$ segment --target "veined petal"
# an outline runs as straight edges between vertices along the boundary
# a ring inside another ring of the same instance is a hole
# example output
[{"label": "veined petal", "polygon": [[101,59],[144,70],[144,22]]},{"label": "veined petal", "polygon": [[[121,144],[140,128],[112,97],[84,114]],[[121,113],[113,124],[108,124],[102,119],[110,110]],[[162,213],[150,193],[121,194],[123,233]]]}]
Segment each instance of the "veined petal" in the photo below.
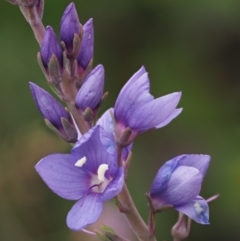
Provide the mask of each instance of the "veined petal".
[{"label": "veined petal", "polygon": [[109,170],[107,172],[111,173],[115,173],[116,171],[116,155],[112,155],[108,152],[106,147],[103,144],[101,139],[102,135],[101,132],[105,132],[104,131],[101,126],[95,126],[95,127],[90,130],[90,131],[83,135],[79,142],[79,144],[72,149],[72,153],[76,160],[86,157],[87,159],[86,163],[81,168],[87,172],[93,173],[96,174],[98,169],[101,164],[106,164],[109,166]]},{"label": "veined petal", "polygon": [[201,185],[203,178],[202,174],[196,168],[192,167],[182,166],[178,166],[172,173],[168,183],[167,187],[161,194],[157,195],[156,199],[159,200],[159,205],[166,204],[170,204],[175,206],[179,206],[184,204],[188,202],[194,198],[199,194],[201,187]]},{"label": "veined petal", "polygon": [[35,166],[36,170],[44,181],[52,191],[61,197],[70,200],[77,200],[84,196],[88,190],[90,186],[90,177],[79,168],[75,166],[76,160],[69,154],[54,154],[46,157],[39,161]]},{"label": "veined petal", "polygon": [[71,229],[77,231],[84,229],[87,226],[95,222],[99,217],[103,209],[103,203],[101,202],[97,202],[98,198],[99,200],[99,195],[94,194],[91,194],[87,195],[82,199],[75,203],[74,205],[69,212],[67,216],[67,226]]},{"label": "veined petal", "polygon": [[116,173],[113,180],[109,183],[104,192],[101,196],[99,200],[97,201],[103,202],[107,201],[113,198],[122,190],[124,183],[124,168],[122,167],[120,167]]},{"label": "veined petal", "polygon": [[179,102],[181,97],[181,92],[176,92],[171,94],[163,96],[149,102],[138,108],[134,108],[131,113],[128,117],[129,122],[128,120],[129,127],[133,130],[137,130],[138,132],[142,132],[160,125],[167,120],[175,109]]},{"label": "veined petal", "polygon": [[162,124],[157,125],[156,128],[158,128],[156,129],[161,128],[167,125],[168,124],[174,119],[182,112],[183,108],[178,108],[180,109],[175,109],[170,115],[167,119],[164,119],[166,120],[160,123]]},{"label": "veined petal", "polygon": [[198,223],[203,224],[209,224],[209,208],[207,203],[202,197],[198,196],[197,197],[186,204],[183,205],[178,207],[175,207],[175,209],[182,213],[183,213]]},{"label": "veined petal", "polygon": [[115,116],[117,121],[120,121],[124,123],[124,124],[128,124],[128,119],[130,115],[131,117],[132,112],[140,106],[149,102],[153,100],[153,96],[149,93],[149,87],[150,85],[148,75],[143,66],[139,71],[135,73],[125,85],[120,92],[115,104],[114,111]]},{"label": "veined petal", "polygon": [[153,182],[151,187],[150,194],[153,197],[157,196],[155,195],[160,195],[167,187],[168,183],[173,171],[174,171],[178,164],[179,160],[179,158],[177,157],[164,163],[164,165],[159,169],[155,178]]},{"label": "veined petal", "polygon": [[184,155],[184,158],[181,159],[179,163],[179,165],[195,167],[196,168],[202,173],[203,177],[204,177],[209,166],[211,157],[208,155],[202,155],[192,154],[190,155]]},{"label": "veined petal", "polygon": [[79,108],[83,111],[89,106],[92,110],[96,110],[95,109],[100,102],[103,94],[104,82],[104,67],[101,65],[99,65],[93,69],[86,78],[82,86],[79,90],[75,99],[76,105]]}]

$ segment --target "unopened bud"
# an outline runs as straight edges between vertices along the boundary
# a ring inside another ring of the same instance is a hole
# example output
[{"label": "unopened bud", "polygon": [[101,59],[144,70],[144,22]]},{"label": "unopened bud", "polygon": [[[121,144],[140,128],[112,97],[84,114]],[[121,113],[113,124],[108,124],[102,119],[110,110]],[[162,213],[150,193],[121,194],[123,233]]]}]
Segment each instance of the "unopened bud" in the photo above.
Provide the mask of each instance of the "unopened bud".
[{"label": "unopened bud", "polygon": [[172,235],[174,238],[174,240],[178,240],[180,241],[185,239],[189,236],[191,223],[191,219],[182,213],[179,213],[179,218],[177,222],[173,227],[171,231]]},{"label": "unopened bud", "polygon": [[46,30],[42,43],[40,52],[42,60],[43,66],[44,64],[45,69],[48,69],[48,65],[51,58],[53,54],[55,55],[59,63],[59,65],[62,69],[63,67],[63,54],[61,48],[59,44],[56,36],[52,27],[48,26],[46,29]]}]

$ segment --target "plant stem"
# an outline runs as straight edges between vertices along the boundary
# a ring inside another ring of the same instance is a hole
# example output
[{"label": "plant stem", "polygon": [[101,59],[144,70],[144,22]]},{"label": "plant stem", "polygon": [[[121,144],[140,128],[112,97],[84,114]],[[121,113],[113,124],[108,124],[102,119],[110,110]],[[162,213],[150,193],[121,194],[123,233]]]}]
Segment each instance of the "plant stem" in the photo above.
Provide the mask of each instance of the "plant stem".
[{"label": "plant stem", "polygon": [[117,197],[120,207],[120,211],[124,213],[128,220],[135,234],[138,238],[139,241],[156,241],[156,238],[152,236],[151,238],[150,235],[148,227],[140,215],[133,201],[126,185],[127,184],[125,184],[121,192],[119,193]]},{"label": "plant stem", "polygon": [[35,6],[31,8],[28,8],[23,6],[19,6],[22,13],[26,19],[27,21],[30,25],[32,29],[36,39],[40,46],[41,46],[42,41],[45,33],[45,29],[40,17]]}]

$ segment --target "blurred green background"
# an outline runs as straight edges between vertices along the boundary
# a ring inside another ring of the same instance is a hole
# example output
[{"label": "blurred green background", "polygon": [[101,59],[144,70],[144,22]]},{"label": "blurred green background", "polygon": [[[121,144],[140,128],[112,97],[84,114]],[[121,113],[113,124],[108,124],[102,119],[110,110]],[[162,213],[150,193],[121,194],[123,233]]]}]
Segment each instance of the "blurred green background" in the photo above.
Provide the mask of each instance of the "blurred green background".
[{"label": "blurred green background", "polygon": [[[211,164],[203,184],[201,195],[206,198],[220,192],[220,199],[210,204],[210,226],[203,226],[193,222],[189,240],[201,241],[206,240],[223,240],[240,241],[240,147],[240,0],[169,1],[125,0],[121,1],[97,0],[75,2],[82,24],[93,16],[95,32],[95,55],[94,64],[103,64],[106,72],[105,89],[110,91],[110,96],[102,111],[113,105],[119,91],[125,82],[144,64],[149,73],[151,84],[151,92],[155,97],[181,90],[183,94],[180,105],[184,110],[180,116],[165,128],[142,135],[136,140],[133,151],[134,155],[128,183],[135,202],[144,218],[147,219],[147,204],[144,193],[148,191],[158,168],[166,161],[177,155],[187,153],[206,153],[212,156]],[[87,236],[69,231],[65,223],[66,215],[73,203],[62,199],[51,192],[36,173],[34,166],[45,155],[57,152],[68,152],[70,147],[48,130],[36,108],[29,91],[28,82],[32,81],[46,89],[47,85],[35,58],[39,48],[29,27],[17,7],[1,0],[0,5],[0,107],[1,111],[0,122],[0,241],[67,241],[90,240]],[[58,35],[62,12],[71,1],[63,0],[51,0],[45,2],[44,25],[52,25]],[[108,204],[98,224],[104,223],[113,225],[120,234],[133,240],[130,232],[112,204]],[[157,240],[172,240],[170,231],[177,219],[177,211],[168,211],[158,215]]]}]

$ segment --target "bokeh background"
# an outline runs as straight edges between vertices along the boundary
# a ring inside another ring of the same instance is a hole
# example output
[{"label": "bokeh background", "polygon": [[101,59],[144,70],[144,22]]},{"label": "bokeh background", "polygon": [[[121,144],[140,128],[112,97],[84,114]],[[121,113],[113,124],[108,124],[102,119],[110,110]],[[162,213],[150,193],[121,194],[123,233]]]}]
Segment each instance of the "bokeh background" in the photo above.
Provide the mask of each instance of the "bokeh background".
[{"label": "bokeh background", "polygon": [[[107,103],[103,106],[102,111],[113,105],[121,86],[144,64],[150,75],[152,95],[159,96],[181,90],[183,94],[180,105],[184,110],[180,116],[165,128],[142,135],[136,140],[133,150],[134,155],[129,177],[128,184],[134,200],[146,221],[148,213],[147,204],[144,194],[149,188],[158,168],[166,161],[177,155],[187,153],[204,153],[212,155],[212,160],[200,194],[206,198],[220,192],[220,199],[210,204],[210,226],[203,226],[193,222],[189,240],[201,241],[206,240],[223,240],[240,241],[240,97],[240,1],[236,0],[169,1],[125,0],[121,1],[99,0],[79,0],[75,2],[82,24],[93,16],[95,31],[95,55],[94,64],[104,64],[106,73],[105,87],[110,93]],[[32,81],[50,91],[37,63],[36,57],[39,47],[29,27],[17,7],[4,1],[0,2],[0,128],[0,241],[67,241],[90,240],[87,236],[72,232],[66,227],[65,220],[66,215],[73,203],[62,199],[51,192],[36,173],[34,166],[45,155],[58,152],[68,152],[70,147],[47,129],[31,97],[28,82]],[[59,24],[63,11],[70,1],[66,0],[47,0],[45,4],[44,24],[53,26],[59,35]],[[112,224],[118,232],[134,241],[123,218],[110,202],[106,207],[103,215],[97,225]],[[157,239],[171,241],[170,229],[177,220],[177,211],[166,211],[158,216]]]}]

